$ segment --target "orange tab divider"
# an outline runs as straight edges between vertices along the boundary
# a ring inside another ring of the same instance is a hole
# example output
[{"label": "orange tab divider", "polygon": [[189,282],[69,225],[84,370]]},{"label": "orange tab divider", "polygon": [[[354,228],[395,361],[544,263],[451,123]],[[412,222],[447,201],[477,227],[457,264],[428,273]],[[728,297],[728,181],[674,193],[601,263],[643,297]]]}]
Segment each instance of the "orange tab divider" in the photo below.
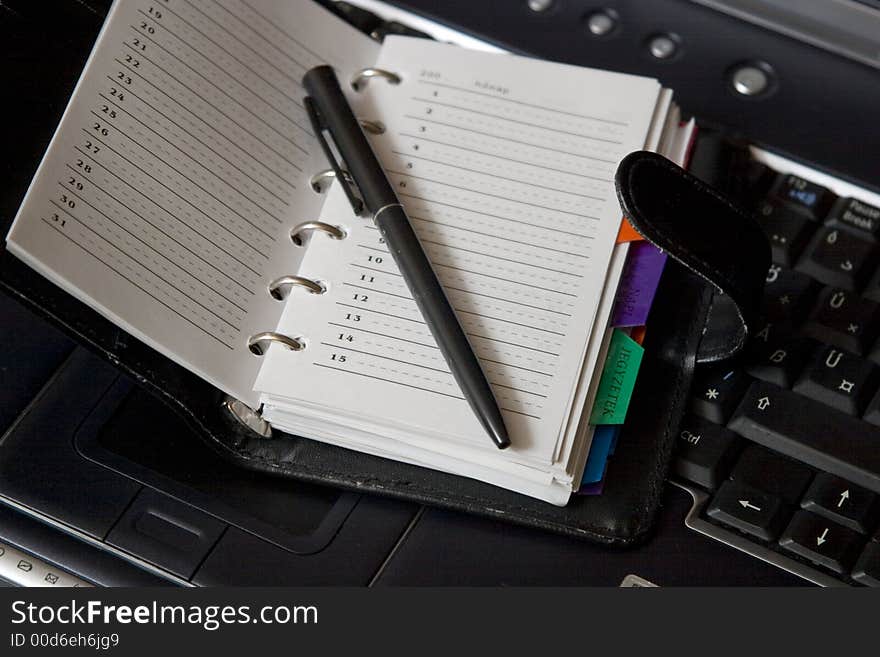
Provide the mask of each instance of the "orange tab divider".
[{"label": "orange tab divider", "polygon": [[644,325],[642,326],[631,327],[630,336],[634,341],[640,345],[643,345],[644,340],[646,332],[646,328]]},{"label": "orange tab divider", "polygon": [[617,244],[635,241],[640,241],[644,239],[632,226],[628,220],[624,217],[622,221],[616,241]]}]

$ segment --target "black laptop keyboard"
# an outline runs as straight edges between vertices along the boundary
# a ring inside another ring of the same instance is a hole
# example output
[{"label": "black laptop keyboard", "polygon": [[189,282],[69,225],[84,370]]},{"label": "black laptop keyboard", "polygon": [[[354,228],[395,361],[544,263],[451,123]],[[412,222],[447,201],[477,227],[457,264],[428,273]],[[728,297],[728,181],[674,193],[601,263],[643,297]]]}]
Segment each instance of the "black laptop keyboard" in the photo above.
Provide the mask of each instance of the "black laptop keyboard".
[{"label": "black laptop keyboard", "polygon": [[768,274],[764,302],[765,322],[736,363],[698,369],[692,393],[691,409],[681,428],[675,476],[702,495],[697,524],[714,536],[816,581],[880,586],[880,241],[880,208],[853,198],[835,196],[830,190],[804,178],[764,169],[754,209],[770,240],[774,262]]}]

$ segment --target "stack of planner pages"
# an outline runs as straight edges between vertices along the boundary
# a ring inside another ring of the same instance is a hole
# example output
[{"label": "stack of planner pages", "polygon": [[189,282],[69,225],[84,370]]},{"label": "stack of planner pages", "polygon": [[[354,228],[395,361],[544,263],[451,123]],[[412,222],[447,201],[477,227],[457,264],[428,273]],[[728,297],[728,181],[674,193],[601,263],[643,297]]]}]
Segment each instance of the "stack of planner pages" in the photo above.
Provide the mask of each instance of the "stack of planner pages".
[{"label": "stack of planner pages", "polygon": [[[612,181],[618,162],[631,151],[648,148],[682,161],[694,126],[682,124],[670,94],[654,80],[404,37],[389,37],[381,46],[309,0],[211,3],[117,0],[8,237],[9,251],[134,336],[256,410],[277,430],[370,454],[470,477],[562,506],[579,487],[594,431],[589,421],[610,339],[609,320],[629,244],[617,240],[622,218]],[[425,249],[494,390],[513,443],[502,452],[490,441],[462,395],[371,219],[355,215],[340,183],[321,173],[328,168],[303,108],[302,74],[321,62],[333,65]],[[375,70],[356,87],[346,84],[364,69]]]}]

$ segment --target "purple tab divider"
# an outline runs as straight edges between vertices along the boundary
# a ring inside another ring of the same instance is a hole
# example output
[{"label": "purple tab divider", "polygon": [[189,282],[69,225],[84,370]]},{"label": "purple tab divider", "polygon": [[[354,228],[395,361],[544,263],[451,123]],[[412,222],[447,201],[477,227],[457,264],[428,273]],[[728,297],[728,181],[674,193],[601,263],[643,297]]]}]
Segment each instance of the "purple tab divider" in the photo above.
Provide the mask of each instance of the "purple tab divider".
[{"label": "purple tab divider", "polygon": [[642,241],[631,244],[619,285],[612,314],[612,327],[625,327],[640,326],[645,324],[655,295],[667,256],[651,243]]}]

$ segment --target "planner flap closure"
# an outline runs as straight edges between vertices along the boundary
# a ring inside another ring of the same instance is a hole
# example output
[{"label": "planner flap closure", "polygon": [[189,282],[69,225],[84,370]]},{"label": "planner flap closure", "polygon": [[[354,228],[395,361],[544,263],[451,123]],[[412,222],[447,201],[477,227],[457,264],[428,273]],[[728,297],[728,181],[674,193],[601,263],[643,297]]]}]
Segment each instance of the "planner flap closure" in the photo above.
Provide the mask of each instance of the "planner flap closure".
[{"label": "planner flap closure", "polygon": [[698,362],[713,362],[731,356],[743,347],[759,321],[761,298],[770,261],[770,247],[766,237],[754,217],[715,189],[664,157],[648,151],[637,151],[626,156],[618,167],[615,180],[618,198],[625,214],[637,232],[713,286],[715,293],[697,356]]}]

